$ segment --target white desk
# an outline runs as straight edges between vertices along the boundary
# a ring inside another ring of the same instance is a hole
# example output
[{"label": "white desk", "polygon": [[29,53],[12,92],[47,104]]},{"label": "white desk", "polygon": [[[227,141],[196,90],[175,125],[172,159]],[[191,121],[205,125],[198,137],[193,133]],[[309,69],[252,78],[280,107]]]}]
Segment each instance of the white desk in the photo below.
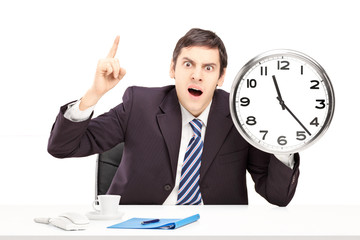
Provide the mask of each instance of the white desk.
[{"label": "white desk", "polygon": [[[170,239],[211,239],[269,239],[273,240],[284,239],[360,239],[360,206],[289,206],[285,208],[281,208],[274,206],[222,206],[120,206],[121,210],[125,212],[124,218],[117,220],[97,221],[91,220],[89,229],[82,231],[64,231],[51,225],[38,224],[33,221],[34,217],[54,217],[63,212],[72,211],[83,213],[92,210],[90,206],[0,206],[0,239],[68,239],[118,239],[149,239],[153,240]],[[175,230],[145,230],[107,229],[106,227],[128,219],[134,217],[165,218],[181,218],[196,214],[200,213],[200,219],[196,222]]]}]

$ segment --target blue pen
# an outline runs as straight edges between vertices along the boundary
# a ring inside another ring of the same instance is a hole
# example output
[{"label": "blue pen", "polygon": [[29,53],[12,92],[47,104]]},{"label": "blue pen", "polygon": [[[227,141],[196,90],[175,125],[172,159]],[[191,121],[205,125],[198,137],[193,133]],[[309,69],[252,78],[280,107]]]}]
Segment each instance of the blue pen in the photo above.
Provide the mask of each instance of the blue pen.
[{"label": "blue pen", "polygon": [[155,223],[160,221],[160,219],[151,219],[153,220],[142,221],[141,224],[144,225],[146,224]]}]

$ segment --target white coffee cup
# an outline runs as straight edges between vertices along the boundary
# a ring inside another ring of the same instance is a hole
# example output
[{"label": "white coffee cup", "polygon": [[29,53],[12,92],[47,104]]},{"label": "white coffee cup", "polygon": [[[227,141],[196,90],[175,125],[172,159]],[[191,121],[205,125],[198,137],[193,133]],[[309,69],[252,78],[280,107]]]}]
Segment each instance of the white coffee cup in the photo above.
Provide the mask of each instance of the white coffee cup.
[{"label": "white coffee cup", "polygon": [[[119,195],[98,195],[97,200],[96,199],[93,203],[93,206],[94,210],[98,212],[102,215],[114,215],[118,213],[118,208],[121,196]],[[98,203],[100,205],[95,205]]]}]

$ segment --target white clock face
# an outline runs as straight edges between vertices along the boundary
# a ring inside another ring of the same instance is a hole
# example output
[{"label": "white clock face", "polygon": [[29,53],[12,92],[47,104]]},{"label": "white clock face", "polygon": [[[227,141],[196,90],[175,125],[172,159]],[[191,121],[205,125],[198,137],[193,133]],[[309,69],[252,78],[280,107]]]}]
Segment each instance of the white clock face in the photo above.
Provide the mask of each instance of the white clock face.
[{"label": "white clock face", "polygon": [[334,98],[332,86],[325,72],[315,61],[300,53],[288,50],[274,52],[252,60],[239,72],[232,89],[230,102],[233,119],[237,128],[244,138],[256,147],[270,153],[293,153],[308,146],[323,134],[330,123],[334,109]]}]

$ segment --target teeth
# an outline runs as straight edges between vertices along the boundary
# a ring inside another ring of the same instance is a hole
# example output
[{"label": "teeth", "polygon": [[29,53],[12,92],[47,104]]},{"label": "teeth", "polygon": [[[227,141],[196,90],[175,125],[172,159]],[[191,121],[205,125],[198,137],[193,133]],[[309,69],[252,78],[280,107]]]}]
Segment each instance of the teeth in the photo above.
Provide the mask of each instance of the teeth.
[{"label": "teeth", "polygon": [[194,88],[193,88],[188,88],[195,91],[202,91]]}]

